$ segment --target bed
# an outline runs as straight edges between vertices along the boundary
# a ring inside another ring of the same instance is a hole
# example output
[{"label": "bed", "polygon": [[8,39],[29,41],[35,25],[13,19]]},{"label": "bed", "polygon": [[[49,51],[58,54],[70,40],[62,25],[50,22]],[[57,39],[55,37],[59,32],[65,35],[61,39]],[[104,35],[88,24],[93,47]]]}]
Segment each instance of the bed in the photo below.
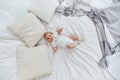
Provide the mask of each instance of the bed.
[{"label": "bed", "polygon": [[[68,16],[66,17],[60,14],[55,14],[49,24],[52,27],[57,28],[57,26],[63,26],[64,28],[64,32],[67,32],[67,34],[75,33],[79,34],[79,33],[82,27],[85,38],[85,41],[80,44],[82,45],[76,46],[78,47],[73,50],[69,50],[59,49],[56,54],[57,55],[53,55],[51,51],[51,49],[49,46],[49,56],[51,64],[53,69],[53,73],[51,75],[47,76],[37,79],[38,80],[118,80],[120,79],[119,75],[120,71],[119,69],[120,65],[120,53],[110,56],[107,57],[107,60],[110,62],[108,68],[103,68],[98,65],[99,62],[102,57],[102,52],[98,38],[97,32],[93,21],[86,15],[81,16],[77,17],[79,16],[72,17],[74,16]],[[16,49],[18,45],[24,45],[24,43],[20,40],[11,32],[10,32],[6,26],[12,23],[16,20],[28,13],[27,10],[30,6],[36,2],[37,0],[12,0],[12,2],[7,0],[1,0],[0,3],[0,80],[17,80],[17,70],[16,53]],[[106,28],[106,32],[107,36],[111,39],[108,40],[113,40],[111,43],[115,43],[113,42],[115,41],[110,37],[112,35],[108,32],[108,28]],[[98,5],[94,7],[99,7]],[[95,3],[92,4],[92,5],[93,6]]]}]

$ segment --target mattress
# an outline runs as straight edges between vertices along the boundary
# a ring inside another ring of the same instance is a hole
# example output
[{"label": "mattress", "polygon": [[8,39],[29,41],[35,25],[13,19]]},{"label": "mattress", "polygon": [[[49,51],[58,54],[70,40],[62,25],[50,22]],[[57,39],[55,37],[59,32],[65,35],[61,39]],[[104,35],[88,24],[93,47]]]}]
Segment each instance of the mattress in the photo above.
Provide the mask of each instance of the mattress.
[{"label": "mattress", "polygon": [[[78,55],[78,54],[73,55],[71,59],[68,58],[66,52],[63,51],[65,50],[61,50],[54,56],[50,53],[51,64],[52,64],[54,70],[52,75],[50,76],[44,77],[38,80],[80,80],[79,77],[79,76],[83,76],[84,77],[80,79],[82,80],[87,80],[86,77],[87,76],[92,80],[99,80],[98,78],[100,78],[100,80],[103,80],[106,78],[106,80],[120,80],[120,75],[119,77],[120,69],[119,71],[120,63],[118,63],[120,60],[120,53],[117,54],[108,58],[108,59],[110,63],[109,68],[105,70],[98,67],[97,63],[100,59],[102,56],[102,55],[97,37],[96,31],[94,26],[93,23],[91,28],[89,24],[87,26],[83,27],[82,27],[85,33],[86,41],[79,46],[81,48],[76,50],[76,53],[80,53],[78,52],[82,53]],[[23,42],[18,39],[13,33],[8,30],[7,25],[8,25],[26,14],[27,14],[27,10],[31,5],[35,3],[36,0],[11,0],[13,1],[5,0],[1,0],[0,3],[0,80],[17,80],[17,70],[16,53],[16,49],[18,45],[24,45]],[[58,16],[54,18],[53,18],[50,24],[53,25],[59,25],[63,26],[66,25],[65,30],[69,29],[68,28],[68,26],[72,25],[71,28],[70,29],[74,28],[72,26],[76,26],[76,24],[73,24],[79,21],[86,22],[86,19],[90,20],[85,16],[81,18],[74,18],[68,17],[66,18],[62,16]],[[99,74],[96,72],[97,70],[102,77],[100,77],[96,74]],[[86,65],[85,68],[81,65]],[[67,76],[64,76],[66,72]],[[81,71],[81,72],[78,70],[79,68]],[[67,22],[68,22],[68,24],[64,23]],[[66,70],[65,72],[64,74],[64,70]],[[73,21],[72,22],[72,23],[69,22]],[[91,20],[90,23],[92,23]],[[88,71],[88,73],[85,72]],[[105,77],[102,76],[104,75]],[[60,20],[60,24],[59,22]],[[79,62],[79,66],[78,64]]]}]

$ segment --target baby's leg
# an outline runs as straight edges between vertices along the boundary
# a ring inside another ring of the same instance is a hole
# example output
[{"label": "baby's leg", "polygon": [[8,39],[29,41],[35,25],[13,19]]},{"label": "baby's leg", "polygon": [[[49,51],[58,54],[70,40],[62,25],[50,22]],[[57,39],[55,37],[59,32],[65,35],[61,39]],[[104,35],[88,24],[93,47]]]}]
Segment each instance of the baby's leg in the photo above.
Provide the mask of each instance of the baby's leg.
[{"label": "baby's leg", "polygon": [[79,38],[75,33],[74,35],[70,35],[69,38],[73,40],[79,40]]},{"label": "baby's leg", "polygon": [[67,48],[71,48],[69,49],[74,48],[77,46],[74,44],[69,44],[68,43]]},{"label": "baby's leg", "polygon": [[69,38],[73,40],[84,41],[85,40],[83,36],[81,35],[77,36],[79,35],[73,34],[75,35],[70,35]]}]

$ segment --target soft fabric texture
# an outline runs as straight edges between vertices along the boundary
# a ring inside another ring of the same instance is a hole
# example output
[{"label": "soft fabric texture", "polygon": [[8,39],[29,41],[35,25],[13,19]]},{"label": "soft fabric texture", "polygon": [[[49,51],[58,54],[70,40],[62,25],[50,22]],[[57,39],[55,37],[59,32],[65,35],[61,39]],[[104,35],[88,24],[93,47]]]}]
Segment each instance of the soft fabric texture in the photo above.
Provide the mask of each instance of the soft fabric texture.
[{"label": "soft fabric texture", "polygon": [[43,45],[48,44],[47,40],[43,37],[38,43],[37,45]]},{"label": "soft fabric texture", "polygon": [[92,0],[89,4],[94,7],[98,9],[103,9],[108,7],[111,6],[111,5],[113,1],[114,0]]},{"label": "soft fabric texture", "polygon": [[38,77],[47,75],[51,73],[52,71],[49,61],[47,47],[47,45],[40,45],[42,46],[33,47],[35,48],[30,48],[22,46],[19,46],[17,49],[17,54],[18,70],[18,80],[30,80],[34,78],[38,78]]},{"label": "soft fabric texture", "polygon": [[[78,51],[78,53],[82,53],[75,56],[72,56],[70,57],[68,56],[70,53],[65,53],[62,51],[57,53],[55,55],[51,52],[51,64],[53,59],[53,62],[55,62],[55,63],[53,63],[54,66],[53,66],[54,72],[52,73],[54,75],[49,77],[49,79],[46,79],[46,80],[86,80],[89,79],[89,80],[105,80],[101,78],[99,72],[97,72],[98,68],[97,69],[92,60],[95,60],[93,59],[95,57],[96,58],[96,54],[101,54],[101,53],[99,53],[98,43],[96,44],[96,38],[94,37],[95,36],[97,35],[97,33],[95,33],[96,31],[95,29],[93,29],[93,27],[91,27],[91,25],[88,23],[89,26],[84,25],[83,27],[85,31],[85,35],[87,35],[87,36],[85,36],[85,43],[84,46],[79,45],[83,48]],[[13,38],[11,39],[11,36],[14,37],[8,32],[8,30],[5,29],[5,30],[2,29],[7,26],[6,25],[8,25],[16,20],[18,20],[18,18],[19,18],[24,15],[27,14],[27,10],[31,5],[34,4],[34,2],[39,0],[12,0],[13,2],[10,1],[10,0],[0,0],[0,36],[3,36],[2,38],[0,37],[0,80],[17,80],[17,67],[16,67],[16,47],[17,45],[21,45],[22,43],[21,41],[18,40],[12,40],[12,39],[15,39]],[[116,55],[116,57],[114,57],[114,59],[111,61],[112,63],[109,65],[110,73],[112,73],[113,76],[116,78],[116,80],[120,80],[120,76],[119,75],[120,74],[120,54],[118,53],[118,55]],[[66,24],[66,25],[70,23],[64,21],[65,20],[57,21],[57,22],[55,22],[57,20],[53,21],[54,24],[56,25],[55,23],[60,23],[63,22],[62,24]],[[77,26],[74,23],[76,23],[76,20],[74,20],[75,22],[71,22],[71,20],[69,18],[68,21],[70,20],[71,25],[74,25],[72,26],[74,30],[74,28]],[[67,27],[68,30],[65,31],[69,31],[69,27],[71,29],[71,26],[69,24]],[[83,22],[79,22],[79,24],[82,24]],[[81,79],[78,79],[77,77],[81,77]],[[88,21],[87,20],[85,20],[86,21],[86,25]],[[83,73],[89,73],[89,75]],[[86,77],[85,79],[84,78],[82,78],[83,76]],[[5,40],[3,39],[3,37],[5,37]],[[80,73],[78,73],[78,71],[81,72],[81,74]],[[38,79],[38,80],[43,80],[43,79]],[[106,79],[106,80],[111,80],[111,79]],[[78,66],[81,67],[78,69]],[[74,53],[70,55],[74,55]],[[104,70],[108,70],[108,69],[104,69]],[[88,77],[91,76],[91,78]],[[3,34],[5,34],[5,36]],[[8,36],[7,34],[9,34]],[[66,54],[68,54],[67,56]],[[76,77],[75,79],[74,77]],[[91,31],[90,31],[91,28]],[[77,57],[77,60],[76,57]],[[119,1],[120,2],[120,0]],[[112,18],[112,16],[111,17]],[[75,54],[77,53],[77,52]],[[82,71],[81,70],[82,69]],[[105,74],[105,73],[103,75]]]},{"label": "soft fabric texture", "polygon": [[30,9],[29,7],[28,11],[34,13],[36,16],[45,21],[48,23],[50,20],[52,16],[55,11],[56,7],[57,9],[58,4],[59,4],[57,0],[39,0],[34,4],[36,5],[33,5]]},{"label": "soft fabric texture", "polygon": [[13,24],[8,26],[10,30],[14,32],[24,43],[25,41],[25,44],[29,47],[34,47],[41,38],[42,40],[43,35],[46,30],[45,28],[37,18],[34,14],[30,13],[28,14],[24,17],[19,20]]},{"label": "soft fabric texture", "polygon": [[[98,63],[102,56],[102,54],[99,43],[98,38],[96,31],[96,29],[93,23],[89,17],[85,16],[79,18],[75,17],[67,17],[56,15],[52,20],[50,26],[51,24],[51,28],[58,28],[59,26],[63,27],[63,33],[66,33],[66,35],[75,34],[81,34],[82,31],[84,33],[85,41],[80,43],[80,45],[77,45],[76,48],[70,49],[64,49],[58,48],[54,56],[53,51],[51,48],[51,46],[48,47],[48,50],[50,58],[50,62],[52,66],[53,70],[52,74],[48,76],[43,77],[37,80],[113,80],[106,70],[99,67],[97,63]],[[62,45],[62,42],[61,43]]]}]

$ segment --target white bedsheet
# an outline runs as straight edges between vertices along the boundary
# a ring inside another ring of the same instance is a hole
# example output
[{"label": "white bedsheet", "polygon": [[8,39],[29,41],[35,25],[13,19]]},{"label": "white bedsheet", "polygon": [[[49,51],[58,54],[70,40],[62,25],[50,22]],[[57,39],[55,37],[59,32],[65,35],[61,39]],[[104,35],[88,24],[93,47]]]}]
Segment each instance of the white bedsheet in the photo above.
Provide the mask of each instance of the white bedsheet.
[{"label": "white bedsheet", "polygon": [[70,17],[58,16],[54,18],[53,21],[51,21],[50,27],[56,27],[56,28],[60,26],[63,27],[63,32],[67,33],[68,34],[76,33],[79,34],[81,30],[82,27],[85,37],[85,42],[82,42],[81,45],[78,46],[74,49],[58,49],[58,50],[54,56],[52,52],[50,47],[50,52],[49,52],[51,60],[51,63],[53,67],[53,73],[50,75],[37,80],[106,80],[106,77],[108,80],[112,80],[114,79],[110,76],[109,75],[106,70],[101,69],[97,64],[101,58],[102,56],[102,55],[99,44],[97,37],[97,35],[93,22],[86,16],[80,17],[82,18]]},{"label": "white bedsheet", "polygon": [[7,25],[8,25],[19,19],[28,13],[27,10],[30,6],[34,4],[37,0],[0,0],[0,38],[5,39],[18,39],[11,33],[12,32],[8,30]]},{"label": "white bedsheet", "polygon": [[[96,64],[101,57],[101,52],[99,46],[95,29],[93,25],[89,25],[89,23],[82,29],[85,31],[85,35],[86,41],[82,43],[81,44],[76,50],[69,53],[64,51],[65,50],[60,50],[54,55],[53,55],[50,50],[50,55],[51,63],[53,67],[53,74],[48,77],[44,77],[46,78],[40,80],[45,80],[45,79],[49,80],[88,80],[104,80],[103,73],[102,71],[107,75],[109,74],[104,70],[99,70],[101,69]],[[6,26],[18,19],[26,14],[27,14],[27,10],[36,0],[0,0],[0,80],[17,80],[17,74],[16,55],[16,49],[18,45],[23,45],[23,43],[15,36],[8,30]],[[66,25],[68,27],[65,27],[65,31],[69,30],[70,34],[72,29],[74,29],[78,31],[75,32],[79,32],[76,28],[72,27],[77,25],[73,23],[84,21],[82,22],[88,22],[85,20],[90,20],[86,17],[84,17],[80,19],[73,19],[69,18],[59,17],[56,21],[51,23],[51,25],[55,25],[57,24],[62,26]],[[119,75],[120,71],[118,70],[120,66],[120,63],[115,63],[120,61],[120,56],[118,53],[118,55],[110,57],[109,59],[111,63],[109,69],[112,74],[116,79],[116,80],[120,80],[120,76]],[[108,75],[107,77],[108,79],[106,80],[111,80],[111,79]],[[58,22],[62,19],[64,20],[62,21]],[[81,24],[80,24],[78,25],[85,26]]]},{"label": "white bedsheet", "polygon": [[0,43],[0,80],[17,80],[17,71],[16,56],[16,49],[18,45],[24,45],[21,41],[17,40],[2,40],[1,38]]}]

